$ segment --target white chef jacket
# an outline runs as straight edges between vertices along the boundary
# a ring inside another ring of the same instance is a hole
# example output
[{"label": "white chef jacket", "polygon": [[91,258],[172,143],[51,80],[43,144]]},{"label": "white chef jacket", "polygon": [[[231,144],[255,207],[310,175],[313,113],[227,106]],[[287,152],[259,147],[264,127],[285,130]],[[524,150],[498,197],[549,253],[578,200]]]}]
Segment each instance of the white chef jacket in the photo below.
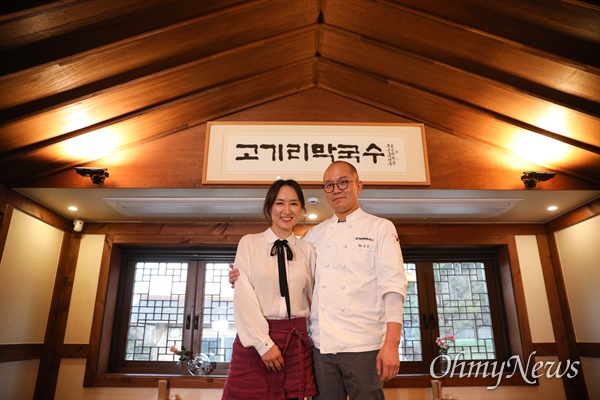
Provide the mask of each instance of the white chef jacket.
[{"label": "white chef jacket", "polygon": [[[274,344],[269,335],[269,330],[267,319],[287,319],[287,311],[284,297],[280,295],[278,265],[277,256],[270,256],[271,249],[275,241],[279,239],[270,228],[263,233],[245,235],[239,243],[234,264],[241,274],[235,284],[234,293],[234,314],[237,331],[241,342],[244,347],[254,346],[261,356],[269,350]],[[297,238],[292,234],[287,238],[288,244],[293,253],[293,260],[286,262],[291,314],[292,318],[307,317],[309,313],[308,298],[312,297],[315,256],[314,248],[311,244]]]},{"label": "white chef jacket", "polygon": [[336,215],[311,229],[305,234],[304,239],[314,245],[316,253],[315,288],[309,330],[315,346],[323,353],[356,352],[379,350],[384,342],[387,322],[402,322],[402,314],[400,310],[400,321],[390,321],[386,318],[383,297],[389,293],[399,293],[402,297],[402,303],[406,297],[407,283],[398,236],[395,227],[390,221],[366,213],[360,208],[347,216],[346,222],[340,222]]}]

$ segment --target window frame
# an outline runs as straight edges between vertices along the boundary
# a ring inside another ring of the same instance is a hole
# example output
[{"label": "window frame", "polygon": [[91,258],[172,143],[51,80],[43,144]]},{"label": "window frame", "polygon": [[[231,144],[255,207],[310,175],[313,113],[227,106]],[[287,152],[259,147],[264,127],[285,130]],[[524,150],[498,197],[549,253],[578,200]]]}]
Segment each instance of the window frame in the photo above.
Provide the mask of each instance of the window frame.
[{"label": "window frame", "polygon": [[[185,260],[189,263],[198,263],[196,278],[188,281],[188,285],[195,285],[201,277],[200,269],[204,272],[206,262],[233,262],[237,245],[227,244],[188,246],[163,246],[145,243],[133,243],[115,244],[113,235],[107,235],[107,245],[103,254],[103,262],[108,268],[101,268],[98,286],[98,290],[88,357],[83,387],[123,387],[130,386],[141,387],[156,386],[158,379],[166,378],[183,386],[188,386],[191,379],[202,382],[199,386],[192,383],[191,387],[222,387],[229,363],[218,362],[212,374],[205,378],[190,375],[184,367],[179,366],[174,362],[170,364],[162,362],[145,362],[143,367],[133,361],[116,362],[117,354],[121,354],[126,338],[126,327],[119,326],[124,322],[129,323],[128,308],[124,306],[124,286],[133,283],[133,274],[127,278],[127,263],[131,269],[135,264],[132,260],[162,261]],[[183,345],[190,349],[200,349],[200,334],[193,338],[189,335],[183,341]],[[203,284],[192,301],[199,310],[203,310]],[[121,342],[116,340],[121,328]],[[189,307],[190,300],[186,300],[186,313]],[[127,368],[133,364],[135,368]],[[97,332],[93,326],[98,326]]]},{"label": "window frame", "polygon": [[[108,369],[109,373],[138,374],[167,374],[184,375],[188,374],[187,369],[175,362],[169,363],[161,361],[129,361],[123,359],[127,340],[135,266],[137,262],[188,262],[188,274],[184,312],[184,318],[190,317],[191,322],[197,317],[199,322],[196,328],[192,322],[192,329],[183,329],[182,336],[182,346],[196,353],[201,349],[203,321],[204,299],[206,264],[228,262],[233,263],[235,256],[235,249],[230,247],[218,247],[187,249],[170,248],[158,249],[154,247],[137,246],[124,249],[122,256],[120,276],[125,278],[120,279],[116,305],[115,322],[111,344],[111,351]],[[229,362],[217,362],[213,373],[216,375],[227,374]]]},{"label": "window frame", "polygon": [[[201,276],[205,269],[205,262],[184,258],[171,258],[140,256],[142,257],[127,257],[124,259],[121,273],[124,278],[121,282],[117,296],[117,312],[115,316],[115,327],[113,333],[109,371],[115,373],[133,373],[156,374],[165,373],[182,374],[186,371],[175,363],[168,363],[161,361],[137,361],[125,360],[124,356],[127,342],[136,264],[142,262],[167,262],[171,261],[184,262],[188,264],[187,274],[186,297],[184,308],[184,318],[193,315],[196,309],[202,310],[202,294],[198,295],[197,290],[203,291],[203,287],[199,287],[201,282]],[[182,329],[182,344],[187,349],[195,351],[196,336],[192,330]],[[188,293],[193,294],[188,297]]]},{"label": "window frame", "polygon": [[[451,248],[430,248],[425,251],[418,249],[409,249],[403,250],[404,264],[410,263],[415,264],[419,309],[420,330],[421,336],[422,361],[402,361],[401,374],[420,373],[429,373],[430,363],[437,357],[435,340],[439,335],[439,319],[436,299],[433,264],[443,262],[480,262],[484,264],[492,324],[497,362],[507,361],[510,357],[506,316],[501,298],[502,291],[497,249],[483,249],[476,247],[455,249]],[[429,325],[432,321],[432,316],[435,323],[435,327],[424,326],[423,318],[427,318]],[[472,361],[466,358],[466,362]]]}]

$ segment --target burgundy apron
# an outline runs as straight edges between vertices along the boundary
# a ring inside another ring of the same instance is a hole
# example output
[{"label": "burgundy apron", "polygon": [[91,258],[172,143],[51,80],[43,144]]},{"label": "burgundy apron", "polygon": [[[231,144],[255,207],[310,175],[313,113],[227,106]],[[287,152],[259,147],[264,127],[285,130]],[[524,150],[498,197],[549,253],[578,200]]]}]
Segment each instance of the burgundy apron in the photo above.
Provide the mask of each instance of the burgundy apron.
[{"label": "burgundy apron", "polygon": [[308,337],[305,318],[292,318],[291,321],[286,320],[268,320],[269,326],[269,335],[281,351],[286,364],[282,371],[272,371],[267,368],[254,347],[243,347],[237,335],[233,343],[231,360],[222,400],[265,400],[269,399],[282,400],[293,398],[302,398],[317,395],[312,358],[312,343]]}]

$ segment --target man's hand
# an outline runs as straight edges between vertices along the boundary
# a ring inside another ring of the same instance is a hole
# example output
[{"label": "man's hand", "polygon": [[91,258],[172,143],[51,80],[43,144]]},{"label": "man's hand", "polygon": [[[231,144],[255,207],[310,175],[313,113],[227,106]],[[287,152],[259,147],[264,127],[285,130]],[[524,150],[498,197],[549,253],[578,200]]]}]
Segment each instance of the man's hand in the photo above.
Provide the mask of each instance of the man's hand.
[{"label": "man's hand", "polygon": [[239,277],[240,274],[239,269],[235,268],[234,265],[235,264],[229,264],[230,269],[229,274],[229,284],[230,282],[232,288],[236,287],[235,286],[235,283]]},{"label": "man's hand", "polygon": [[377,373],[380,378],[380,381],[383,382],[387,381],[393,378],[398,374],[400,365],[398,347],[384,344],[380,350],[377,359]]},{"label": "man's hand", "polygon": [[277,345],[273,345],[261,358],[267,368],[273,371],[279,371],[283,369],[285,362],[280,350]]},{"label": "man's hand", "polygon": [[393,322],[388,322],[386,325],[386,337],[383,345],[378,354],[376,361],[376,369],[381,382],[387,381],[393,378],[398,374],[400,365],[399,352],[398,347],[399,347],[402,324]]}]

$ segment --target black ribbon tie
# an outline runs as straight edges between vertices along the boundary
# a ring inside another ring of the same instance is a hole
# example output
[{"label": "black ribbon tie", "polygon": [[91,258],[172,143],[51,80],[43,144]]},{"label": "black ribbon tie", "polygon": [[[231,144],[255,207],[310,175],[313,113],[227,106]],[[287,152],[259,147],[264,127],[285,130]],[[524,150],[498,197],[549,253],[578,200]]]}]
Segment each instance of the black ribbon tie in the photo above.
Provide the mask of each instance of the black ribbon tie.
[{"label": "black ribbon tie", "polygon": [[[287,240],[276,240],[270,252],[271,256],[277,255],[279,275],[279,280],[280,292],[281,296],[285,298],[288,320],[292,319],[291,318],[291,311],[289,294],[289,290],[287,280],[285,257],[287,256],[287,260],[290,261],[293,259],[293,254],[288,244]],[[285,250],[285,256],[284,253],[284,248]]]}]

